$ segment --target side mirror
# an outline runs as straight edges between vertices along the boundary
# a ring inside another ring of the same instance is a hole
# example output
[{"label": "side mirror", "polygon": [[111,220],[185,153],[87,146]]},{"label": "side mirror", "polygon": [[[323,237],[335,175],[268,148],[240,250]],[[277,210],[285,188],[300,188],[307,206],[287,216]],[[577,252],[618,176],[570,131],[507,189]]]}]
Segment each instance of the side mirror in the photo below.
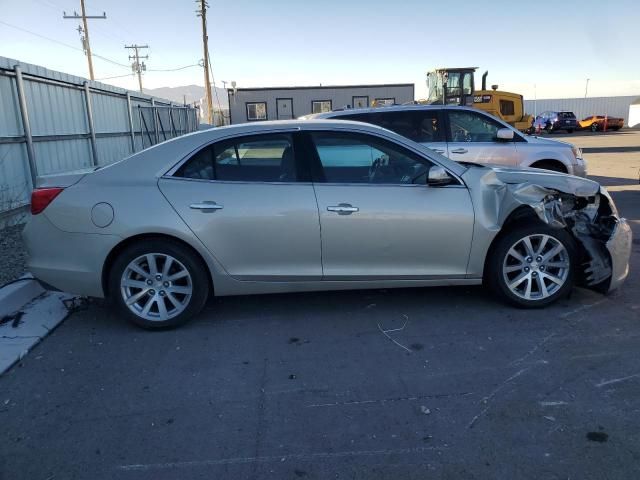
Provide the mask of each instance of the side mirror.
[{"label": "side mirror", "polygon": [[442,186],[451,183],[452,179],[451,177],[443,167],[437,165],[433,165],[429,170],[427,180],[427,184],[431,186]]},{"label": "side mirror", "polygon": [[513,140],[514,136],[514,132],[510,129],[506,128],[501,128],[497,130],[497,139],[500,140]]}]

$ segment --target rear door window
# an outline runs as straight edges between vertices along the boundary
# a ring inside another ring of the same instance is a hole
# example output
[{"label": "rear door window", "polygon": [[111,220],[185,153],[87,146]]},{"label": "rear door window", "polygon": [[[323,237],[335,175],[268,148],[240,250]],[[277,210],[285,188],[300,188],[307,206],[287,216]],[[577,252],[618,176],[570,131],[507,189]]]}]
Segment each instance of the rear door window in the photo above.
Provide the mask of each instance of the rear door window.
[{"label": "rear door window", "polygon": [[292,138],[290,134],[269,134],[243,137],[218,142],[205,147],[194,155],[176,172],[175,176],[187,178],[226,181],[257,182],[295,182],[298,178]]},{"label": "rear door window", "polygon": [[336,118],[343,119],[360,121],[380,126],[412,140],[417,142],[426,143],[432,142],[445,141],[444,130],[441,124],[439,111],[435,110],[407,110],[405,111],[396,111],[374,112],[340,116]]}]

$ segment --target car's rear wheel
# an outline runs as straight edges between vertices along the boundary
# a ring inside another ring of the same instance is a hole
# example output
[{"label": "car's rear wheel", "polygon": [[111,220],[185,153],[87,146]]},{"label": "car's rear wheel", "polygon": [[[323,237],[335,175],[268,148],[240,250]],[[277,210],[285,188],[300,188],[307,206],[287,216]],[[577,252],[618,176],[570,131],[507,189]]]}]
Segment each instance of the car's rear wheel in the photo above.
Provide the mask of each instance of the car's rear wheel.
[{"label": "car's rear wheel", "polygon": [[141,327],[149,329],[171,328],[183,324],[200,311],[207,300],[209,288],[208,276],[198,256],[185,246],[173,241],[154,239],[129,246],[117,257],[110,271],[109,284],[110,297],[120,312],[129,320]]},{"label": "car's rear wheel", "polygon": [[533,225],[518,226],[498,239],[490,253],[485,274],[485,282],[494,292],[507,301],[517,306],[531,308],[546,306],[567,295],[571,290],[573,283],[573,272],[576,256],[575,241],[566,230],[552,228],[540,222]]}]

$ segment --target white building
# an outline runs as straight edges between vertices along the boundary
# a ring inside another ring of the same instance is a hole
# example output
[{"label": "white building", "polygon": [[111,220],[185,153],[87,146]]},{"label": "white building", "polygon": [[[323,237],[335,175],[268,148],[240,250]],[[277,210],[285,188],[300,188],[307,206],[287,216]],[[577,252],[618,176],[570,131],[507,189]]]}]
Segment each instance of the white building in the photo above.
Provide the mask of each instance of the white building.
[{"label": "white building", "polygon": [[629,107],[629,111],[628,124],[629,127],[640,127],[640,96],[633,101]]},{"label": "white building", "polygon": [[234,124],[246,122],[296,118],[300,116],[312,113],[319,113],[341,108],[354,108],[367,107],[376,104],[400,104],[414,100],[414,84],[383,84],[379,85],[353,85],[343,86],[247,88],[228,89],[230,123]]},{"label": "white building", "polygon": [[[632,103],[638,99],[638,96],[614,96],[612,97],[599,97],[552,99],[525,100],[525,112],[534,115],[539,114],[545,111],[572,111],[576,116],[578,120],[595,115],[606,115],[625,119],[624,126],[632,126],[630,115]],[[636,120],[637,124],[640,120]]]}]

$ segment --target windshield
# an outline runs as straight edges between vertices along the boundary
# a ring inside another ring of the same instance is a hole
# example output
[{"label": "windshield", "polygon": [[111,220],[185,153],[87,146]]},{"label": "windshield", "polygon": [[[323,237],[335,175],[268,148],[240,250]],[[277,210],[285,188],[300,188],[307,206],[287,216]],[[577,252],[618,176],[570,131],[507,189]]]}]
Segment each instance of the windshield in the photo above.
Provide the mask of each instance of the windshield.
[{"label": "windshield", "polygon": [[[428,98],[430,103],[460,104],[462,95],[473,95],[473,72],[437,71],[433,71],[428,74],[427,79],[427,84],[429,93]],[[446,95],[446,99],[443,103],[443,97]],[[446,87],[446,94],[443,88]]]}]

